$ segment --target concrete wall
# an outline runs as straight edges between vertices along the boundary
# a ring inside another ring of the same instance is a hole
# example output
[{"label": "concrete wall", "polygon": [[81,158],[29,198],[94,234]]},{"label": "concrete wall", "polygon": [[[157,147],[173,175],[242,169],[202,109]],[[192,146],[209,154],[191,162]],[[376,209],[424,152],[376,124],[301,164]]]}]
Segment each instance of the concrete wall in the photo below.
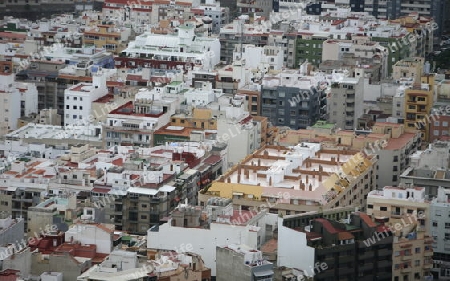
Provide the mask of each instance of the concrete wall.
[{"label": "concrete wall", "polygon": [[254,234],[260,235],[262,229],[258,232],[252,231],[247,227],[226,224],[212,223],[210,229],[173,227],[171,225],[171,220],[167,223],[159,226],[159,231],[155,231],[149,230],[147,237],[147,248],[185,251],[189,251],[201,255],[205,263],[206,267],[211,268],[211,275],[216,277],[216,246],[223,246],[231,244],[244,244],[252,248],[258,249],[258,237]]},{"label": "concrete wall", "polygon": [[306,233],[300,232],[287,227],[283,227],[283,219],[279,217],[278,224],[278,248],[277,265],[278,267],[283,266],[287,267],[300,269],[306,271],[310,271],[310,268],[314,268],[315,253],[315,249],[311,247],[307,246]]},{"label": "concrete wall", "polygon": [[[0,245],[3,245],[11,243],[16,243],[17,240],[21,240],[24,236],[24,220],[22,219],[17,219],[17,221],[9,227],[5,229],[2,229],[0,233]],[[2,202],[3,200],[3,194],[2,196]]]},{"label": "concrete wall", "polygon": [[12,256],[9,257],[3,261],[2,269],[8,269],[19,270],[21,274],[22,277],[28,276],[30,274],[31,266],[31,253],[29,248],[27,248],[17,253]]}]

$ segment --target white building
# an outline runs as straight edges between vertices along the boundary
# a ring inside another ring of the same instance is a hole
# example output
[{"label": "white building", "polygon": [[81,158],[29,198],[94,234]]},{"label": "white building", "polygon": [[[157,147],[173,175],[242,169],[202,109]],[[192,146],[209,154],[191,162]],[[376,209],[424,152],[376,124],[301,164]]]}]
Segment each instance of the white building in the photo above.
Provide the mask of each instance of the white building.
[{"label": "white building", "polygon": [[97,246],[97,252],[99,253],[108,254],[112,252],[113,246],[113,242],[114,226],[111,226],[103,224],[86,224],[78,223],[71,226],[67,232],[65,232],[65,242],[71,242],[78,241],[82,244],[93,244]]},{"label": "white building", "polygon": [[180,25],[178,28],[178,34],[173,35],[171,34],[163,35],[147,32],[136,37],[136,39],[128,44],[128,48],[122,51],[123,56],[135,58],[147,58],[159,61],[167,61],[166,68],[172,62],[185,62],[203,66],[204,69],[212,70],[214,66],[218,64],[220,59],[220,43],[218,38],[210,37],[200,37],[195,35],[195,26],[191,25]]},{"label": "white building", "polygon": [[36,85],[32,83],[16,83],[16,87],[19,91],[21,96],[21,101],[24,105],[21,109],[21,116],[29,117],[32,114],[37,114],[38,112],[38,93]]},{"label": "white building", "polygon": [[[219,198],[214,198],[217,205],[207,205],[205,215],[199,207],[193,207],[185,205],[181,205],[176,209],[167,223],[153,227],[148,230],[147,241],[147,248],[154,249],[185,251],[189,251],[201,255],[207,267],[211,268],[211,275],[216,276],[216,246],[220,246],[232,244],[244,244],[254,249],[258,249],[265,238],[265,230],[264,213],[234,210],[230,200]],[[200,219],[196,217],[207,216],[208,220],[204,222],[203,228],[200,224]],[[182,226],[184,219],[191,217],[187,227]]]},{"label": "white building", "polygon": [[65,90],[64,95],[64,101],[65,125],[81,125],[89,123],[89,117],[91,114],[92,102],[108,94],[108,90],[106,84],[107,77],[116,71],[105,71],[99,71],[93,75],[93,83],[80,83]]},{"label": "white building", "polygon": [[21,95],[19,90],[15,87],[14,82],[14,74],[9,74],[1,73],[0,76],[0,135],[6,134],[9,130],[13,130],[17,129],[17,121],[21,116]]},{"label": "white building", "polygon": [[258,69],[265,72],[269,70],[279,70],[283,67],[284,59],[284,53],[282,47],[272,46],[257,47],[254,45],[247,44],[243,45],[241,50],[240,45],[235,45],[235,50],[233,54],[233,61],[243,59],[245,62],[245,67],[253,69]]},{"label": "white building", "polygon": [[197,88],[191,89],[185,92],[184,93],[184,97],[186,105],[195,107],[198,106],[205,106],[213,102],[217,101],[219,97],[223,95],[222,89],[213,89],[211,82],[202,82],[201,88]]},{"label": "white building", "polygon": [[433,199],[430,205],[430,221],[429,219],[431,234],[434,240],[433,247],[433,251],[439,259],[434,258],[434,268],[432,269],[438,276],[440,280],[450,280],[450,262],[444,260],[444,257],[450,255],[450,235],[448,231],[450,228],[450,224],[448,217],[450,214],[450,191],[439,186],[437,197]]},{"label": "white building", "polygon": [[235,96],[234,98],[224,97],[219,102],[219,110],[217,122],[217,141],[227,143],[228,145],[228,163],[227,167],[231,167],[239,162],[260,147],[261,143],[261,123],[257,122],[253,122],[253,118],[246,109],[245,100],[245,96]]}]

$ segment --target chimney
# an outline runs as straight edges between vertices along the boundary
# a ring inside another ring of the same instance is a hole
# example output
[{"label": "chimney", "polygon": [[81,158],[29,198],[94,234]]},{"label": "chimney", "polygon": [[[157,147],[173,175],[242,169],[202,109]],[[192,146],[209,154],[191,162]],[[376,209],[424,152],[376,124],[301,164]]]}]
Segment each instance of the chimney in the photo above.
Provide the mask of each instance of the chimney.
[{"label": "chimney", "polygon": [[309,184],[309,191],[312,191],[312,184]]},{"label": "chimney", "polygon": [[237,183],[240,183],[241,179],[241,174],[239,173],[237,177]]},{"label": "chimney", "polygon": [[305,183],[302,182],[301,185],[301,190],[305,191],[306,190],[306,186]]},{"label": "chimney", "polygon": [[308,185],[309,181],[309,177],[310,176],[306,175],[306,182]]},{"label": "chimney", "polygon": [[261,166],[261,159],[258,159],[258,166]]},{"label": "chimney", "polygon": [[227,183],[231,183],[231,178],[229,176],[227,179]]},{"label": "chimney", "polygon": [[269,186],[272,186],[272,177],[269,177]]}]

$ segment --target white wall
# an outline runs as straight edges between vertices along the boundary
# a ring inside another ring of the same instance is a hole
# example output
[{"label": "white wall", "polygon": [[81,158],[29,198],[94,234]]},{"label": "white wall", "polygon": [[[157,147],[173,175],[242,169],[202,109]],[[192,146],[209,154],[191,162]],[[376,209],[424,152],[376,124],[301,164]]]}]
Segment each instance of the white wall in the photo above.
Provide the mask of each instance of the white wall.
[{"label": "white wall", "polygon": [[99,228],[95,225],[81,224],[76,224],[71,227],[65,234],[65,242],[70,242],[72,236],[74,241],[79,241],[83,244],[95,244],[97,247],[97,253],[103,253],[107,254],[111,253],[112,247],[112,243],[111,234]]},{"label": "white wall", "polygon": [[195,253],[201,255],[207,267],[211,268],[211,274],[216,277],[216,246],[223,246],[231,244],[244,244],[252,248],[257,249],[257,237],[256,232],[250,231],[250,227],[236,226],[226,224],[212,223],[210,229],[174,227],[171,226],[171,219],[169,222],[160,226],[158,232],[148,231],[147,244],[147,248],[162,249],[183,251],[190,251]]},{"label": "white wall", "polygon": [[311,272],[311,268],[314,268],[314,261],[315,249],[311,247],[307,246],[306,233],[297,231],[283,226],[283,219],[279,217],[278,224],[278,242],[277,265],[300,269],[307,272]]}]

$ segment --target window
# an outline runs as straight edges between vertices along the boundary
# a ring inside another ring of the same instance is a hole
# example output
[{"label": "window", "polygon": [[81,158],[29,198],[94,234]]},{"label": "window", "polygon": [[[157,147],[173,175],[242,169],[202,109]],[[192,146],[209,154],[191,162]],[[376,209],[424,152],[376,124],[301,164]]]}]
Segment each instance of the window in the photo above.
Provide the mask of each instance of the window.
[{"label": "window", "polygon": [[369,209],[373,209],[373,204],[368,204],[367,208]]},{"label": "window", "polygon": [[435,136],[439,136],[439,130],[433,130],[433,135]]},{"label": "window", "polygon": [[443,121],[442,126],[444,127],[448,127],[448,122]]},{"label": "window", "polygon": [[437,221],[433,221],[432,224],[433,227],[438,227],[438,222]]},{"label": "window", "polygon": [[450,229],[450,223],[445,223],[445,229]]},{"label": "window", "polygon": [[68,105],[66,105],[66,109],[70,109],[70,106]]},{"label": "window", "polygon": [[435,121],[434,124],[434,126],[440,126],[440,122],[439,121]]},{"label": "window", "polygon": [[146,220],[147,220],[147,215],[141,215],[141,219]]},{"label": "window", "polygon": [[74,104],[73,109],[75,109],[76,111],[77,107],[76,104],[75,106]]},{"label": "window", "polygon": [[79,109],[82,110],[83,108],[84,107],[80,106]]},{"label": "window", "polygon": [[420,247],[416,247],[418,248],[415,248],[415,253],[420,253],[421,252],[421,248]]},{"label": "window", "polygon": [[8,202],[6,201],[1,201],[0,204],[2,206],[8,206]]},{"label": "window", "polygon": [[380,211],[387,211],[387,207],[380,207]]},{"label": "window", "polygon": [[77,98],[78,97],[73,97],[73,101],[74,99],[76,102]]},{"label": "window", "polygon": [[450,233],[445,233],[444,239],[446,240],[450,240]]},{"label": "window", "polygon": [[147,204],[142,204],[141,207],[143,208],[147,208]]},{"label": "window", "polygon": [[441,216],[442,214],[441,210],[436,210],[435,215],[436,216]]},{"label": "window", "polygon": [[73,115],[73,119],[77,119],[77,115]]},{"label": "window", "polygon": [[393,162],[398,162],[398,156],[394,156],[393,158]]}]

